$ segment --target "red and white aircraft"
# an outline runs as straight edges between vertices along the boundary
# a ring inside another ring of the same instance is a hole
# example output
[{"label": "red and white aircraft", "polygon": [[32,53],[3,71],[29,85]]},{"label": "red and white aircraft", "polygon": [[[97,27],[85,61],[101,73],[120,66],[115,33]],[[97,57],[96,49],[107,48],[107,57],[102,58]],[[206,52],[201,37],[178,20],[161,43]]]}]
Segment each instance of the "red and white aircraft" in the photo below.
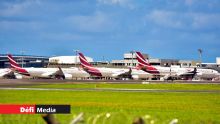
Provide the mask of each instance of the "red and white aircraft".
[{"label": "red and white aircraft", "polygon": [[131,69],[126,69],[110,68],[106,68],[102,67],[102,68],[93,67],[87,60],[82,53],[78,53],[79,55],[79,57],[81,65],[86,72],[88,72],[91,76],[102,77],[117,78],[130,78],[131,74]]},{"label": "red and white aircraft", "polygon": [[0,69],[0,78],[16,78],[15,74],[14,73],[11,69],[7,68],[3,69]]},{"label": "red and white aircraft", "polygon": [[184,79],[193,79],[195,76],[202,79],[212,79],[219,76],[219,72],[211,69],[206,69],[188,68],[183,68],[169,67],[153,66],[149,64],[149,63],[143,56],[140,52],[136,52],[137,60],[138,60],[138,64],[137,68],[138,68],[144,71],[152,74],[156,76],[163,77],[165,79],[171,79],[175,78]]},{"label": "red and white aircraft", "polygon": [[8,58],[13,71],[15,71],[17,73],[27,76],[41,78],[60,78],[64,79],[81,78],[88,78],[90,75],[88,73],[81,69],[77,68],[69,68],[61,69],[60,67],[58,68],[21,68],[13,58],[11,55],[8,55]]},{"label": "red and white aircraft", "polygon": [[135,67],[136,68],[132,68],[132,72],[131,73],[132,79],[137,80],[144,80],[149,79],[154,77],[154,75],[144,71],[140,69]]}]

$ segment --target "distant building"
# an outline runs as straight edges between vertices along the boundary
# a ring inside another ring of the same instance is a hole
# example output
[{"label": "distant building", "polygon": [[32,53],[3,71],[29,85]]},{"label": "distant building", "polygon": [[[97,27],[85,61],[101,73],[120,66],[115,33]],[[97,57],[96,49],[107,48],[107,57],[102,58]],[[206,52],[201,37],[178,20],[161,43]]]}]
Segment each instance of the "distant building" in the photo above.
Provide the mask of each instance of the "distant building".
[{"label": "distant building", "polygon": [[[64,68],[75,67],[79,67],[80,65],[80,61],[78,56],[57,56],[55,57],[51,57],[49,58],[49,62],[48,67],[57,67],[59,66]],[[89,62],[93,62],[93,59],[90,57],[86,57],[86,58]]]},{"label": "distant building", "polygon": [[[138,61],[135,59],[137,58],[135,53],[131,54],[133,53],[125,53],[124,56],[124,60],[112,60],[111,62],[112,66],[132,66],[133,63],[133,66],[137,66],[138,65]],[[149,55],[148,57],[148,54],[143,54],[144,58],[147,59],[148,59]]]},{"label": "distant building", "polygon": [[175,59],[160,59],[160,66],[169,67],[172,65],[180,65],[179,62],[179,60]]},{"label": "distant building", "polygon": [[[161,66],[170,67],[172,65],[176,65],[182,67],[189,67],[193,66],[196,67],[196,63],[198,63],[198,61],[190,60],[186,60],[170,59],[162,59],[154,58],[150,58],[148,54],[143,54],[145,59],[148,59],[150,64],[153,65],[158,66],[156,65]],[[122,60],[112,60],[111,62],[112,66],[132,66],[132,62],[134,67],[138,65],[138,61],[136,60],[136,56],[134,53],[132,58],[132,53],[125,53],[124,55],[124,59]]]},{"label": "distant building", "polygon": [[[77,56],[57,56],[55,57],[50,57],[49,59],[49,63],[52,64],[79,64],[80,62],[79,57]],[[93,59],[89,57],[87,57],[85,58],[89,61],[87,62],[93,62]]]},{"label": "distant building", "polygon": [[[218,64],[214,63],[201,63],[201,67],[218,67]],[[200,64],[199,62],[198,64]]]},{"label": "distant building", "polygon": [[220,57],[216,57],[216,64],[220,65]]},{"label": "distant building", "polygon": [[[201,68],[211,69],[218,70],[216,71],[220,72],[220,65],[216,63],[201,63]],[[200,63],[197,64],[200,65]]]},{"label": "distant building", "polygon": [[[22,59],[23,61],[23,67],[59,67],[57,66],[63,67],[67,67],[80,66],[79,56],[65,56],[47,57],[43,56],[23,55],[13,55],[15,61],[19,63],[18,64],[22,65]],[[134,53],[125,53],[122,60],[113,60],[110,62],[104,61],[98,61],[94,62],[92,57],[86,57],[87,60],[93,65],[97,67],[129,67],[133,66],[134,67],[138,65],[138,61],[136,59],[136,54]],[[200,66],[200,64],[198,60],[197,61],[191,60],[186,60],[170,59],[166,59],[150,58],[148,54],[143,54],[144,58],[148,60],[151,65],[157,66],[163,66],[168,67],[172,66],[189,67],[193,67]],[[10,67],[10,64],[7,58],[7,54],[0,54],[0,68],[5,68]],[[219,69],[220,65],[220,57],[216,57],[216,63],[201,63],[202,67],[206,68],[213,67]]]},{"label": "distant building", "polygon": [[[42,56],[26,55],[13,55],[13,57],[18,64],[22,66],[22,62],[23,63],[23,67],[46,67],[48,65],[49,57]],[[10,64],[6,54],[0,54],[0,68],[6,68],[10,67]]]}]

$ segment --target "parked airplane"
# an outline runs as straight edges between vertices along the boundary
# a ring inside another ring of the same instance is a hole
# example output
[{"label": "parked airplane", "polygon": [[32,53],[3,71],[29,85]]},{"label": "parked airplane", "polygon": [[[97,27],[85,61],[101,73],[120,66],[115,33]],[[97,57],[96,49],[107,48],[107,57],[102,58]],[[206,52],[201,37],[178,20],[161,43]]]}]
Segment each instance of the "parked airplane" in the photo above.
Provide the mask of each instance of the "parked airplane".
[{"label": "parked airplane", "polygon": [[89,63],[82,53],[78,53],[79,55],[79,57],[81,65],[85,71],[89,73],[91,76],[102,77],[117,78],[131,78],[131,69],[127,69],[111,68],[107,68],[101,67],[103,68],[94,67]]},{"label": "parked airplane", "polygon": [[165,79],[193,79],[195,76],[200,78],[203,79],[212,79],[219,76],[219,73],[217,71],[210,69],[206,69],[188,68],[175,68],[169,67],[153,66],[149,64],[149,63],[143,56],[140,52],[136,52],[136,54],[138,62],[138,67],[136,68],[139,68],[146,72],[150,73],[156,76],[163,77]]},{"label": "parked airplane", "polygon": [[12,79],[16,78],[15,74],[14,73],[11,69],[5,68],[7,69],[0,69],[0,78],[8,78]]},{"label": "parked airplane", "polygon": [[220,73],[218,71],[211,69],[197,69],[198,73],[196,74],[196,78],[204,79],[207,80],[211,80],[215,78],[220,77]]},{"label": "parked airplane", "polygon": [[21,68],[16,62],[11,55],[8,55],[8,58],[11,66],[14,71],[20,74],[27,76],[39,78],[55,78],[64,79],[81,78],[88,78],[90,75],[88,73],[81,69],[77,68],[69,68],[61,69],[60,67],[58,68]]},{"label": "parked airplane", "polygon": [[154,75],[146,72],[138,68],[132,68],[132,72],[131,73],[132,79],[137,80],[144,79],[142,80],[146,79],[149,79],[154,77]]}]

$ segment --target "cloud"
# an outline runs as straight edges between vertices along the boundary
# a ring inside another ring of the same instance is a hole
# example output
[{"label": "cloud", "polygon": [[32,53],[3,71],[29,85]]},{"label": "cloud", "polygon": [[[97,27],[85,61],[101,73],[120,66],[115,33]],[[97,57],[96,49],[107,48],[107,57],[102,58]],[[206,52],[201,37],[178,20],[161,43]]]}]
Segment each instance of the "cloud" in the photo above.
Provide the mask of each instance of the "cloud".
[{"label": "cloud", "polygon": [[89,41],[93,38],[91,36],[78,34],[74,33],[67,32],[63,32],[61,33],[41,33],[40,36],[41,37],[44,39],[54,42],[55,41],[63,42],[66,41],[74,41],[72,42],[76,41],[80,41],[78,40],[83,41]]},{"label": "cloud", "polygon": [[31,21],[12,21],[2,20],[4,21],[0,21],[0,27],[2,30],[0,31],[6,32],[4,31],[8,32],[6,31],[13,32],[19,32],[17,33],[25,32],[30,33],[30,31],[38,31],[42,29],[43,28],[43,24],[39,22]]},{"label": "cloud", "polygon": [[197,1],[195,0],[185,0],[185,4],[189,6],[191,6]]},{"label": "cloud", "polygon": [[177,28],[181,28],[183,27],[183,23],[179,17],[178,19],[178,14],[175,12],[170,11],[158,10],[154,10],[149,14],[147,15],[147,19],[160,26],[166,27]]},{"label": "cloud", "polygon": [[99,32],[108,31],[112,29],[112,26],[114,26],[113,22],[112,22],[110,17],[104,13],[100,12],[95,12],[94,14],[90,15],[76,15],[70,16],[65,19],[65,22],[71,26],[73,28],[77,29],[81,31],[94,32]]},{"label": "cloud", "polygon": [[126,4],[130,1],[128,0],[99,0],[97,1],[105,4],[122,4],[120,5]]},{"label": "cloud", "polygon": [[213,29],[220,28],[220,14],[218,13],[208,13],[190,12],[181,12],[162,10],[154,10],[147,14],[146,19],[155,24],[162,27],[180,29],[191,29],[195,30],[200,29]]},{"label": "cloud", "polygon": [[193,28],[199,29],[203,29],[206,28],[204,29],[216,28],[220,28],[220,14],[213,14],[197,13],[193,13],[188,15],[191,16],[193,21],[192,24]]},{"label": "cloud", "polygon": [[9,2],[3,3],[3,6],[0,11],[0,15],[5,16],[13,16],[22,14],[28,11],[28,9],[29,9],[33,6],[40,5],[41,1],[40,3],[40,0],[24,0],[20,2]]},{"label": "cloud", "polygon": [[130,9],[134,9],[135,7],[133,2],[131,1],[133,0],[97,0],[98,2],[98,3],[110,5],[118,5],[124,7],[126,7]]}]

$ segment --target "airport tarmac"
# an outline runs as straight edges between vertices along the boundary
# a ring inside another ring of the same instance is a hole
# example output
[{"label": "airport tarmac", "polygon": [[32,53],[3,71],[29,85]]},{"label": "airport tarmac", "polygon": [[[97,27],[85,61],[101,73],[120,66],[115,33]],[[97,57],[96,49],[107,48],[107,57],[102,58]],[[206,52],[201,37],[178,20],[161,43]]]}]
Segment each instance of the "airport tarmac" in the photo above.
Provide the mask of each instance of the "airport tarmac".
[{"label": "airport tarmac", "polygon": [[169,92],[186,93],[220,93],[220,91],[218,90],[176,90],[160,89],[128,89],[124,88],[126,89],[118,88],[24,88],[8,87],[0,87],[0,90],[24,90],[41,91],[92,91],[90,92],[95,91],[102,91],[119,92],[160,92],[160,93],[165,92]]},{"label": "airport tarmac", "polygon": [[0,79],[0,90],[27,90],[46,91],[102,91],[121,92],[177,92],[181,93],[185,92],[189,92],[194,93],[192,92],[207,93],[220,93],[220,91],[216,90],[178,90],[158,89],[139,89],[113,88],[21,88],[21,86],[24,86],[40,85],[58,84],[65,83],[67,84],[72,83],[122,83],[126,84],[131,83],[136,84],[140,83],[145,84],[151,83],[155,84],[164,83],[178,83],[197,84],[215,84],[220,85],[220,82],[216,82],[198,81],[182,81],[174,82],[168,81],[170,82],[154,81],[137,81],[131,80],[127,81],[105,80],[60,80],[42,79]]},{"label": "airport tarmac", "polygon": [[40,85],[38,84],[44,85],[53,84],[70,83],[110,83],[131,84],[152,84],[169,83],[175,83],[198,84],[220,84],[220,81],[181,81],[151,81],[133,80],[64,80],[46,79],[0,79],[0,87],[14,87],[21,86],[36,85]]}]

